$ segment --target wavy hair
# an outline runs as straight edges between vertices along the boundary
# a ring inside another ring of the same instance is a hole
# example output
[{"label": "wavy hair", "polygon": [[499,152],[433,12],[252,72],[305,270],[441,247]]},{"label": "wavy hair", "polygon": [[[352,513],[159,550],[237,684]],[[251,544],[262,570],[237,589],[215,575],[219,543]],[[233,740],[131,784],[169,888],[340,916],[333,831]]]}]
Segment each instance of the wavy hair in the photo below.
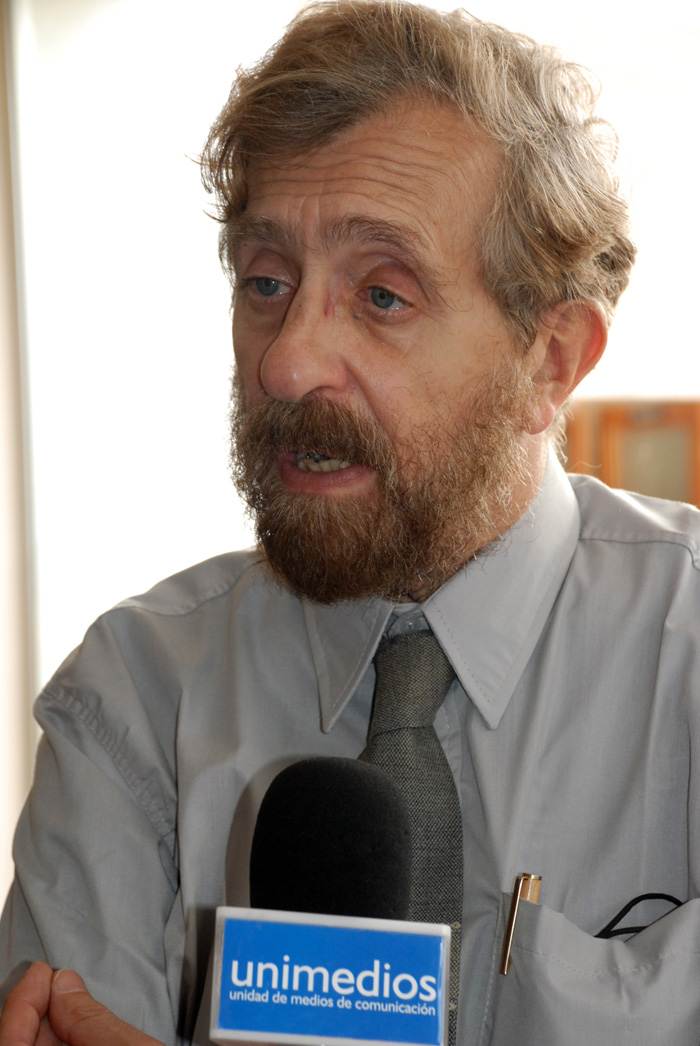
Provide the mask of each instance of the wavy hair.
[{"label": "wavy hair", "polygon": [[228,228],[247,206],[247,170],[251,161],[300,157],[327,144],[347,128],[384,111],[399,100],[426,97],[457,107],[468,121],[475,121],[502,156],[491,208],[479,234],[481,280],[522,345],[532,344],[542,312],[560,301],[582,299],[600,303],[609,321],[628,280],[636,251],[628,236],[628,213],[614,170],[617,140],[610,126],[594,114],[597,93],[586,70],[563,60],[555,49],[458,11],[445,15],[405,0],[334,0],[311,3],[292,21],[280,41],[252,68],[239,71],[227,102],[210,131],[201,159],[204,185],[216,195],[222,228],[220,252],[224,268],[231,274]]}]

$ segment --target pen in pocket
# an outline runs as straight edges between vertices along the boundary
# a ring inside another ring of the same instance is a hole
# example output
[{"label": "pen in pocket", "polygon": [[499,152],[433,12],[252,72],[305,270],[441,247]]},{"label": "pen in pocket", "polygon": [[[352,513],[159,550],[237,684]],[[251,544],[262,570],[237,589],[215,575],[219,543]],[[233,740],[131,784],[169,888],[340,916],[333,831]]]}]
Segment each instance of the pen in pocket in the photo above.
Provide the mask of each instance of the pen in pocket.
[{"label": "pen in pocket", "polygon": [[530,873],[522,873],[517,877],[514,891],[512,897],[505,935],[500,970],[501,975],[507,974],[511,964],[510,957],[519,905],[521,900],[528,901],[534,904],[538,903],[542,876]]}]

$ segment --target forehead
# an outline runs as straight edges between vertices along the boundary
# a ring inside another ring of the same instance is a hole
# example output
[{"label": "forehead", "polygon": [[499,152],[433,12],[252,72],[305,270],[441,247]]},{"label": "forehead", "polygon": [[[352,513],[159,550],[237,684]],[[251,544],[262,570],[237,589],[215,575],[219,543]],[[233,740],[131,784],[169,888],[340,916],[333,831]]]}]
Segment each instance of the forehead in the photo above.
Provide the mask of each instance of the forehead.
[{"label": "forehead", "polygon": [[482,133],[453,108],[438,103],[403,101],[390,110],[350,128],[329,144],[306,156],[251,164],[248,171],[249,194],[246,209],[233,231],[234,239],[284,236],[315,247],[331,249],[344,239],[371,240],[373,229],[386,242],[393,238],[419,252],[471,252],[480,224],[492,201],[499,162],[498,155]]}]

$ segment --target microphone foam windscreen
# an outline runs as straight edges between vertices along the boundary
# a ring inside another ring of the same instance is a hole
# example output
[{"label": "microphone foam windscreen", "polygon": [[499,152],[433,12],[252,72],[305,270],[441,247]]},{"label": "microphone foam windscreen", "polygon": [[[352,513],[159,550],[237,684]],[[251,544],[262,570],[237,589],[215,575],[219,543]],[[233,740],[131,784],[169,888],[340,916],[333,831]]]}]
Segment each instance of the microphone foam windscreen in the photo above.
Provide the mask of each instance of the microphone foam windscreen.
[{"label": "microphone foam windscreen", "polygon": [[261,804],[253,839],[250,866],[251,905],[256,908],[362,917],[405,919],[409,904],[411,852],[409,820],[405,801],[390,777],[381,768],[353,759],[319,757],[303,760],[285,769],[272,782]]}]

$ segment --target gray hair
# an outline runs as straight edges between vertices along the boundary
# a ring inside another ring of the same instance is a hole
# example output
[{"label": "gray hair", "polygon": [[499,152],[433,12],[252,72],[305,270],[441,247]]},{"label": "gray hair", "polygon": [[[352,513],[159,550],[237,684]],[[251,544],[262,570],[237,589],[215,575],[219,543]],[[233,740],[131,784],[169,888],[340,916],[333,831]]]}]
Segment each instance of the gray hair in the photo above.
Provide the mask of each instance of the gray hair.
[{"label": "gray hair", "polygon": [[401,98],[430,98],[453,106],[479,126],[503,157],[491,209],[480,231],[480,278],[521,344],[531,345],[543,312],[562,300],[589,300],[600,304],[609,320],[628,281],[636,250],[628,237],[628,212],[613,169],[617,143],[613,130],[593,113],[597,94],[585,70],[562,59],[557,50],[476,19],[460,10],[445,15],[405,0],[334,0],[310,4],[293,20],[281,40],[251,70],[240,70],[226,105],[212,127],[202,155],[203,183],[217,195],[222,231],[220,251],[224,267],[231,272],[227,229],[247,206],[247,166],[254,160],[301,156],[326,144],[352,125],[382,112]]}]

